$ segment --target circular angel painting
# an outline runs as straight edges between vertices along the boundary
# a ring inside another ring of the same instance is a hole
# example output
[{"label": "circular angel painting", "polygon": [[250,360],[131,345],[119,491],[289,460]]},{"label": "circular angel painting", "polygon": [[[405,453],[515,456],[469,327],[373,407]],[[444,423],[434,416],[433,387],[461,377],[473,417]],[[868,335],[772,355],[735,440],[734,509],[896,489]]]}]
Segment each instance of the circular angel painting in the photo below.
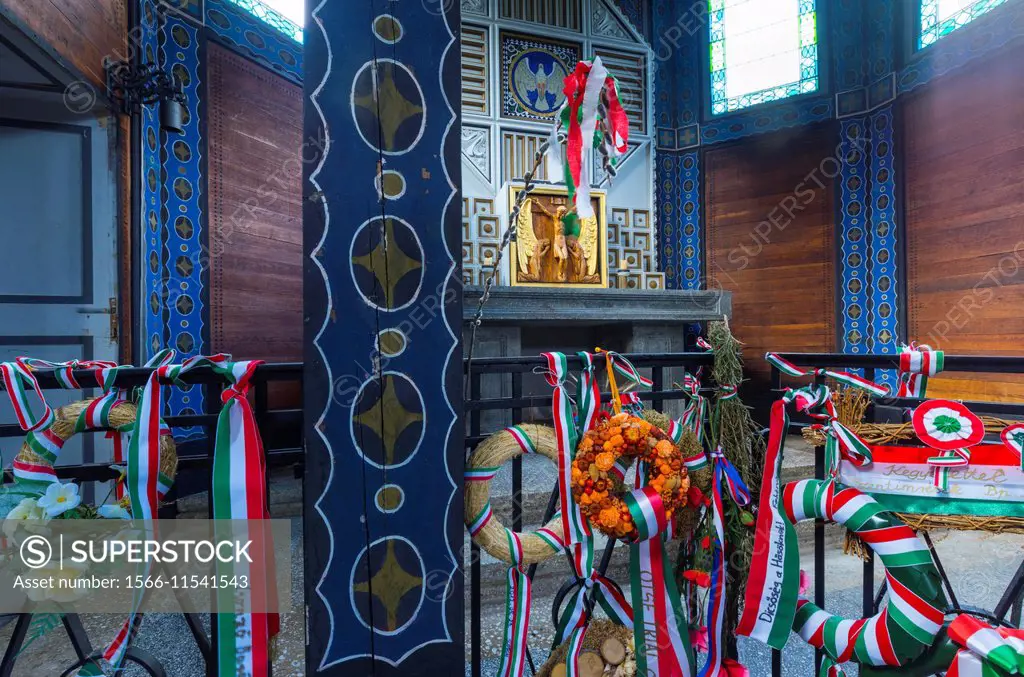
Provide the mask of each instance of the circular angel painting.
[{"label": "circular angel painting", "polygon": [[568,67],[563,61],[550,51],[538,48],[531,48],[524,51],[515,57],[509,66],[510,89],[518,104],[528,111],[541,116],[551,116],[560,108],[565,99],[563,91],[563,82],[568,72]]}]

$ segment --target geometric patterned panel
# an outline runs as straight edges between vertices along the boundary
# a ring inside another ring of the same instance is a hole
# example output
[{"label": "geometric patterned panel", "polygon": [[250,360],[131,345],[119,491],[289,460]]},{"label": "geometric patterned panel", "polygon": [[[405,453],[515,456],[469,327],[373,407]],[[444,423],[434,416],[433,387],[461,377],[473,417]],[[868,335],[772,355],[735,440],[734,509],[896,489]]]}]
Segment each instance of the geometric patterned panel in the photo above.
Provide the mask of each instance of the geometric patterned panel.
[{"label": "geometric patterned panel", "polygon": [[[464,197],[462,214],[463,234],[463,283],[467,285],[483,285],[497,261],[500,244],[500,220],[495,211],[495,203],[494,199]],[[495,273],[495,284],[501,284],[502,274],[500,268]]]},{"label": "geometric patterned panel", "polygon": [[601,57],[602,61],[618,82],[620,100],[628,116],[631,130],[645,134],[647,110],[647,75],[646,60],[643,55],[628,53],[602,48],[594,48],[595,54]]},{"label": "geometric patterned panel", "polygon": [[[537,134],[507,131],[502,133],[502,182],[521,181],[525,173],[533,167],[536,153],[547,137]],[[534,178],[545,182],[548,178],[546,162],[541,162]]]},{"label": "geometric patterned panel", "polygon": [[500,0],[499,9],[501,18],[517,20],[577,31],[581,31],[581,0]]},{"label": "geometric patterned panel", "polygon": [[462,105],[464,111],[485,115],[489,113],[488,93],[488,32],[486,28],[468,25],[463,25],[462,34]]},{"label": "geometric patterned panel", "polygon": [[649,210],[618,208],[611,208],[608,220],[608,256],[609,286],[614,288],[649,289],[665,289],[665,274],[658,271],[657,253],[654,247],[654,234],[652,221]]},{"label": "geometric patterned panel", "polygon": [[[141,108],[142,128],[142,183],[140,213],[142,217],[144,286],[141,302],[142,322],[142,354],[138,362],[143,363],[167,346],[164,294],[165,249],[166,227],[162,224],[161,171],[160,163],[161,159],[160,138],[165,134],[160,130],[156,106],[145,106]],[[158,37],[160,20],[153,0],[143,0],[142,5],[139,41],[145,62],[157,63]]]}]

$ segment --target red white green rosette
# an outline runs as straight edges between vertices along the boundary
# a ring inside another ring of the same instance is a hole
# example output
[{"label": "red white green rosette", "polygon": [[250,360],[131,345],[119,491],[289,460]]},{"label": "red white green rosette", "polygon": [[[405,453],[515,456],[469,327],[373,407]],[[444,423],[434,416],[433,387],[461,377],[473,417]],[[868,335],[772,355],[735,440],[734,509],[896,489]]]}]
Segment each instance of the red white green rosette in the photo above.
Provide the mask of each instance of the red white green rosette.
[{"label": "red white green rosette", "polygon": [[1006,448],[1015,453],[1017,457],[1021,460],[1021,466],[1024,470],[1024,423],[1018,423],[1006,427],[1000,434],[1001,441]]},{"label": "red white green rosette", "polygon": [[985,434],[984,423],[962,403],[945,400],[931,400],[921,404],[915,409],[912,419],[914,431],[922,442],[933,448],[944,451],[950,451],[976,445],[983,440]]}]

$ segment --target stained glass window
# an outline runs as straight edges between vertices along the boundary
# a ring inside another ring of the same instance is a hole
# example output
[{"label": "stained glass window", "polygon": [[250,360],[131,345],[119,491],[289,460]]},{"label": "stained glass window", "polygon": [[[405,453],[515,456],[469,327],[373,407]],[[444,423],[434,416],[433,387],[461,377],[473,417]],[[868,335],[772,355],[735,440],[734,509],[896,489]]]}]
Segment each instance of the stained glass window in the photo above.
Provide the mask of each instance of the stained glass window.
[{"label": "stained glass window", "polygon": [[304,6],[304,0],[230,0],[236,5],[244,9],[268,25],[274,28],[300,43],[303,41]]},{"label": "stained glass window", "polygon": [[921,0],[921,22],[918,48],[923,48],[932,44],[940,38],[961,27],[995,7],[1004,3],[1006,0]]},{"label": "stained glass window", "polygon": [[818,87],[818,61],[816,0],[709,0],[711,95],[712,113],[719,114],[799,94],[816,91]]}]

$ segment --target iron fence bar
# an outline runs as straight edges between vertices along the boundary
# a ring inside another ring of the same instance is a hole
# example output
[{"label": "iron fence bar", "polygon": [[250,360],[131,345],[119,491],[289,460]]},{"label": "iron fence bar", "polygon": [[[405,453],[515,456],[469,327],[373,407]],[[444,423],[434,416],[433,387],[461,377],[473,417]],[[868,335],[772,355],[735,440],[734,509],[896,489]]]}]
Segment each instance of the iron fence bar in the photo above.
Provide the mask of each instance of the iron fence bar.
[{"label": "iron fence bar", "polygon": [[[507,410],[514,407],[523,408],[550,405],[551,400],[550,396],[522,396],[515,398],[489,398],[465,402],[465,411]],[[687,396],[683,391],[675,389],[662,390],[635,391],[641,400],[665,400],[682,399]],[[606,403],[611,401],[611,392],[602,392],[601,401]],[[713,389],[703,387],[702,392],[711,393]]]},{"label": "iron fence bar", "polygon": [[0,663],[0,677],[11,677],[13,673],[14,664],[20,652],[32,620],[32,614],[28,613],[23,613],[18,615],[16,623],[2,660]]},{"label": "iron fence bar", "polygon": [[[713,354],[701,352],[699,353],[637,353],[623,354],[635,367],[642,368],[660,366],[679,366],[687,362],[709,366],[713,364]],[[546,359],[539,356],[523,356],[519,357],[473,358],[473,373],[506,373],[531,371],[537,367],[546,367]],[[566,354],[567,365],[570,369],[582,367],[581,357],[574,354]],[[468,364],[464,359],[464,374]]]},{"label": "iron fence bar", "polygon": [[[883,355],[828,353],[780,353],[781,357],[794,364],[800,366],[828,368],[841,367],[854,369],[871,367],[885,369],[899,369],[899,354]],[[1024,373],[1024,357],[1016,356],[973,356],[944,354],[943,372],[1014,373]]]},{"label": "iron fence bar", "polygon": [[[256,367],[254,377],[262,380],[285,381],[302,379],[303,363],[266,363]],[[218,373],[208,366],[198,366],[182,374],[177,380],[161,379],[162,385],[189,384],[222,384],[227,381],[226,377]],[[144,386],[155,368],[139,367],[126,367],[118,371],[116,384],[120,388]],[[83,390],[100,387],[93,369],[75,369],[72,374]],[[33,371],[41,389],[63,389],[53,371]],[[0,380],[0,390],[6,390],[5,385]]]},{"label": "iron fence bar", "polygon": [[[875,557],[873,550],[868,549],[866,558],[862,564],[862,614],[865,618],[874,615],[874,579]],[[866,367],[864,371],[864,377],[870,381],[874,381],[876,374],[874,367]],[[872,423],[875,419],[874,400],[872,397],[866,414]]]}]

